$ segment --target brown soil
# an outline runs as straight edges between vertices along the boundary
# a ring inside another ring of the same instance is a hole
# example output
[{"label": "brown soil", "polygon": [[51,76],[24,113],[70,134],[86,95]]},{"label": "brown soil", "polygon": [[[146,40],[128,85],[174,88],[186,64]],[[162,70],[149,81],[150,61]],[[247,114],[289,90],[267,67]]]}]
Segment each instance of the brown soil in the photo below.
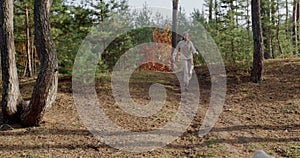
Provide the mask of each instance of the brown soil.
[{"label": "brown soil", "polygon": [[[200,100],[201,106],[193,122],[182,136],[167,146],[156,150],[142,153],[134,153],[117,150],[102,143],[91,134],[84,126],[79,117],[74,104],[72,94],[71,77],[65,76],[59,79],[59,90],[56,101],[51,110],[46,113],[43,123],[39,127],[23,128],[18,125],[2,125],[0,132],[0,157],[251,157],[255,150],[261,149],[276,157],[300,157],[300,59],[282,59],[265,61],[264,81],[260,83],[250,83],[248,70],[227,65],[227,89],[226,104],[220,117],[212,131],[202,138],[197,135],[209,103],[210,91],[210,78],[206,68],[198,67],[196,69],[200,83],[201,98]],[[159,113],[148,118],[138,118],[127,114],[117,107],[111,93],[111,86],[108,74],[100,76],[96,83],[99,100],[102,104],[105,112],[111,120],[115,120],[115,124],[131,130],[138,131],[152,130],[162,126],[172,118],[178,107],[180,91],[171,74],[145,71],[139,71],[134,73],[131,79],[130,89],[133,99],[138,103],[144,105],[149,102],[148,88],[154,81],[165,85],[168,95],[166,105]],[[24,98],[29,98],[35,80],[22,80],[20,86]]]}]

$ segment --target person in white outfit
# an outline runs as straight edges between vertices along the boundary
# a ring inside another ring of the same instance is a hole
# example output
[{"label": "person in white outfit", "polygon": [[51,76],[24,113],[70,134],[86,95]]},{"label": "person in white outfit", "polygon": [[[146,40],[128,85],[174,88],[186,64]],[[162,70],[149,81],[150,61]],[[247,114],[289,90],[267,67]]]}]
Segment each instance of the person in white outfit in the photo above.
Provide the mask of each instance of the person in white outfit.
[{"label": "person in white outfit", "polygon": [[184,87],[186,91],[188,90],[189,82],[192,77],[193,67],[194,69],[193,60],[193,54],[198,54],[193,44],[189,39],[189,36],[187,32],[184,32],[183,34],[183,38],[178,44],[175,49],[173,53],[172,60],[175,61],[177,56],[178,50],[180,53],[181,61],[183,68],[183,77]]}]

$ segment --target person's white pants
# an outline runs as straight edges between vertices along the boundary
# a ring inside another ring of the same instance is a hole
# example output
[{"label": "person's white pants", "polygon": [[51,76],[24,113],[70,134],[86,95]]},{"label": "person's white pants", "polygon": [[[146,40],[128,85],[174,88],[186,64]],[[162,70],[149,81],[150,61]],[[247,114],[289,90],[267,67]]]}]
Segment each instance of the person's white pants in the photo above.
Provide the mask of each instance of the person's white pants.
[{"label": "person's white pants", "polygon": [[193,59],[184,59],[182,60],[183,70],[183,80],[185,88],[188,88],[189,82],[192,77],[193,67],[194,69],[193,63]]}]

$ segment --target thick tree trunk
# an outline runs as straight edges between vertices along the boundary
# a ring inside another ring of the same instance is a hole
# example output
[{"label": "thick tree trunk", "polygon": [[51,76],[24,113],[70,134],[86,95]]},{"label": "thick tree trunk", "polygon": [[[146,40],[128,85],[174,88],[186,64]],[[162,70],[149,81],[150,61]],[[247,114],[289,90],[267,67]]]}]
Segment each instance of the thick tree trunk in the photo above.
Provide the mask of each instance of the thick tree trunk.
[{"label": "thick tree trunk", "polygon": [[[173,47],[171,54],[173,57],[173,52],[175,51],[172,51],[176,48],[177,42],[177,35],[178,19],[178,6],[179,0],[173,0],[173,6],[172,21],[172,49]],[[174,62],[173,59],[171,64],[173,71],[174,69]]]},{"label": "thick tree trunk", "polygon": [[35,32],[35,43],[41,65],[37,80],[33,91],[33,95],[31,99],[29,104],[24,111],[21,117],[22,123],[27,126],[35,126],[39,124],[47,108],[51,106],[56,96],[58,80],[58,68],[57,57],[51,33],[49,19],[49,12],[52,1],[50,0],[34,0],[34,10]]},{"label": "thick tree trunk", "polygon": [[4,120],[5,122],[10,121],[15,121],[18,117],[18,110],[17,106],[22,100],[21,94],[20,94],[18,77],[16,64],[15,59],[15,50],[13,32],[13,0],[0,0],[0,49],[1,53],[2,75],[2,84],[3,88],[2,93],[2,109]]},{"label": "thick tree trunk", "polygon": [[252,72],[251,74],[251,78],[253,82],[258,82],[262,81],[263,67],[263,44],[262,35],[260,9],[260,0],[252,0],[251,3],[252,22],[253,35],[254,45],[253,64]]}]

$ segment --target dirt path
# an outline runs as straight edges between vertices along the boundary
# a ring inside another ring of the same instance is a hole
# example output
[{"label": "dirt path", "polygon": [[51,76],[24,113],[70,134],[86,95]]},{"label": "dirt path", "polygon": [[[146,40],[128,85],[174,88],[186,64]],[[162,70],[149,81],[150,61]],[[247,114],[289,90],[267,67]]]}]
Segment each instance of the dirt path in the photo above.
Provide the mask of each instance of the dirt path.
[{"label": "dirt path", "polygon": [[[210,80],[207,70],[200,68],[196,68],[197,73],[200,80],[201,106],[194,120],[185,133],[179,138],[165,147],[157,150],[143,153],[136,153],[126,152],[114,149],[102,143],[91,134],[84,126],[79,117],[72,98],[71,77],[62,77],[59,82],[59,92],[54,106],[46,115],[43,123],[40,127],[30,128],[21,128],[17,125],[12,125],[13,129],[3,125],[0,134],[0,157],[251,157],[255,150],[262,149],[268,153],[277,157],[300,157],[300,59],[286,59],[265,61],[265,67],[264,82],[257,84],[249,82],[248,71],[240,68],[227,67],[228,85],[227,89],[226,104],[220,118],[211,132],[202,138],[198,137],[198,132],[207,109],[210,95]],[[107,116],[119,126],[135,131],[141,131],[157,129],[171,120],[177,110],[180,99],[180,91],[171,75],[164,75],[157,73],[136,72],[131,78],[130,91],[133,98],[137,103],[145,105],[150,101],[148,93],[149,86],[155,81],[166,86],[168,96],[166,104],[159,113],[148,118],[138,118],[127,114],[114,104],[115,102],[112,96],[109,79],[105,76],[98,79],[96,85],[99,100]],[[22,93],[29,95],[34,81],[24,81],[21,85]]]}]

